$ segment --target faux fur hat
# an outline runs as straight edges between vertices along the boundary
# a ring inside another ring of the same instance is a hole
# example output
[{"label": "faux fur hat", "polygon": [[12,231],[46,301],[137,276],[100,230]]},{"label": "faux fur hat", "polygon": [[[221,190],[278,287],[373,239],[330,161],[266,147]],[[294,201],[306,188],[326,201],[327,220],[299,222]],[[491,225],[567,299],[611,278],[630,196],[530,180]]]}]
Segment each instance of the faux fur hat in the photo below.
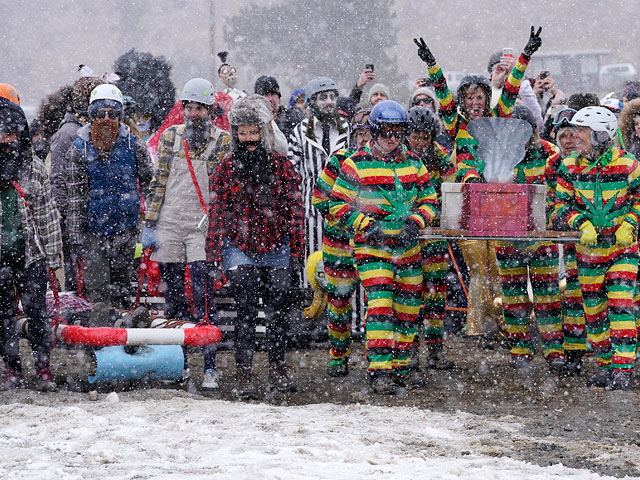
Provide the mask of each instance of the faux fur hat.
[{"label": "faux fur hat", "polygon": [[371,103],[371,99],[373,95],[374,94],[379,92],[384,93],[387,97],[387,99],[390,99],[390,92],[388,87],[383,84],[379,83],[375,84],[370,88],[368,96],[369,103]]},{"label": "faux fur hat", "polygon": [[263,96],[256,94],[250,94],[235,101],[228,116],[232,132],[232,148],[235,150],[237,143],[237,130],[239,125],[259,125],[261,134],[262,144],[267,152],[271,152],[274,148],[275,138],[272,125],[273,117],[273,111],[270,102]]},{"label": "faux fur hat", "polygon": [[73,112],[80,115],[87,115],[87,110],[89,106],[90,93],[99,85],[104,83],[99,77],[81,77],[73,84],[72,103]]}]

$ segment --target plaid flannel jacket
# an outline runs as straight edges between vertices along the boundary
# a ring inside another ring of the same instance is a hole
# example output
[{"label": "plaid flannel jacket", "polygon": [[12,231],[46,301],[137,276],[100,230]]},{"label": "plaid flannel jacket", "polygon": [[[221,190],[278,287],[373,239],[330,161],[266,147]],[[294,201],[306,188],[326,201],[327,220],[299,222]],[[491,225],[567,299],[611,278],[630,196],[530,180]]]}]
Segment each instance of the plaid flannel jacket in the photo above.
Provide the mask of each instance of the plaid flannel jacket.
[{"label": "plaid flannel jacket", "polygon": [[260,182],[256,176],[242,176],[238,174],[233,155],[227,156],[217,167],[211,186],[210,222],[206,245],[207,260],[218,262],[222,260],[223,241],[226,238],[239,248],[250,254],[262,254],[270,252],[281,245],[288,235],[291,255],[304,258],[305,254],[304,233],[304,212],[301,193],[299,187],[301,179],[288,158],[274,152],[269,155],[273,166],[273,174],[268,177],[272,180],[267,184]]},{"label": "plaid flannel jacket", "polygon": [[[52,194],[50,182],[44,163],[34,156],[31,161],[29,167],[21,173],[17,182],[24,194],[24,199],[21,194],[18,204],[25,243],[26,266],[44,258],[47,268],[54,269],[61,268],[62,236],[59,221],[59,214]],[[2,235],[2,205],[0,201],[0,235]]]}]

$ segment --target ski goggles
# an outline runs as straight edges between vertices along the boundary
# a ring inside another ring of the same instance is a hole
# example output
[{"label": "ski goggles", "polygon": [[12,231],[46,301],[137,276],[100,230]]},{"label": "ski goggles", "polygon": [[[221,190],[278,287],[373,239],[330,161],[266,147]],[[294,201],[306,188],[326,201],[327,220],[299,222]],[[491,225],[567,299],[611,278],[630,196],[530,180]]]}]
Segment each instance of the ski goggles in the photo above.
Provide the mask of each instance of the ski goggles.
[{"label": "ski goggles", "polygon": [[577,112],[577,110],[570,108],[566,108],[557,112],[554,116],[552,122],[553,126],[557,127],[564,126],[571,126],[571,121],[573,117]]},{"label": "ski goggles", "polygon": [[120,117],[120,113],[116,110],[101,110],[103,109],[96,111],[95,116],[95,117],[99,119],[103,119],[108,116],[111,119],[116,119]]},{"label": "ski goggles", "polygon": [[397,139],[401,139],[404,138],[405,134],[404,129],[400,128],[401,129],[395,128],[383,128],[380,132],[380,137],[387,139],[394,137]]}]

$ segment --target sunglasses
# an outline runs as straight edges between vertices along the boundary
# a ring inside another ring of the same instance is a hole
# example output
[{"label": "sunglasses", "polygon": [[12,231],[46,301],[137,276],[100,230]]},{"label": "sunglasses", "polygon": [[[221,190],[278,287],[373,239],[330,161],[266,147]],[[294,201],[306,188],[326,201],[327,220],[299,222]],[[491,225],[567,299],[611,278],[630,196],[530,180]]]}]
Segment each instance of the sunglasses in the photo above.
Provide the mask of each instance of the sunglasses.
[{"label": "sunglasses", "polygon": [[573,117],[577,112],[575,109],[570,108],[566,108],[561,110],[557,112],[553,118],[552,122],[553,126],[559,127],[564,125],[569,126],[571,125],[571,121]]},{"label": "sunglasses", "polygon": [[397,139],[402,139],[404,136],[404,131],[402,130],[393,130],[389,129],[391,130],[382,130],[380,133],[380,137],[387,139],[394,137]]},{"label": "sunglasses", "polygon": [[111,119],[116,119],[120,117],[120,113],[116,110],[98,110],[95,115],[97,119],[103,119],[108,116]]},{"label": "sunglasses", "polygon": [[419,105],[421,104],[434,105],[434,103],[433,99],[429,98],[422,98],[418,99],[415,99],[412,103],[413,106]]}]

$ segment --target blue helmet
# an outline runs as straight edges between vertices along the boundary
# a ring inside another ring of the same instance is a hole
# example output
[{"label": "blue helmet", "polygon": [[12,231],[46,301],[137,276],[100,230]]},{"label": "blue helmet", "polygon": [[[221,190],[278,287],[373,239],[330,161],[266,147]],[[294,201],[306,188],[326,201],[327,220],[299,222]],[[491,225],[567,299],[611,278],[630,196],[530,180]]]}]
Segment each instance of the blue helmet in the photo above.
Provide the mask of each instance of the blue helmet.
[{"label": "blue helmet", "polygon": [[391,100],[384,100],[375,105],[372,110],[368,120],[371,127],[372,134],[375,135],[379,132],[380,128],[385,125],[395,125],[406,126],[407,120],[407,114],[405,110],[398,102]]}]

